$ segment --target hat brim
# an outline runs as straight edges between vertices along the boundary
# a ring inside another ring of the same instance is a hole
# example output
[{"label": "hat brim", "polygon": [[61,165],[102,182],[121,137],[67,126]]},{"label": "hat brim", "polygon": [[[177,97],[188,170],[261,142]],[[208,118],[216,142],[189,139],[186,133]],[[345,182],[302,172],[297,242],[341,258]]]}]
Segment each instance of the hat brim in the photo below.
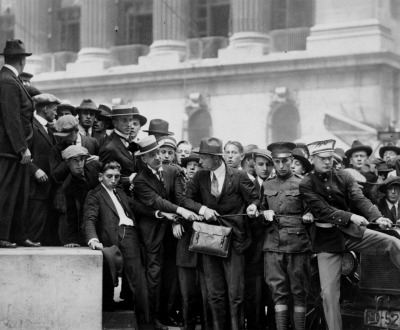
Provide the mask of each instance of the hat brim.
[{"label": "hat brim", "polygon": [[386,189],[391,186],[394,185],[400,186],[400,182],[392,182],[388,184],[384,183],[379,187],[379,190],[383,193],[385,193]]},{"label": "hat brim", "polygon": [[143,132],[147,132],[150,135],[158,134],[167,135],[174,135],[174,133],[172,132],[159,131],[155,130],[143,130]]},{"label": "hat brim", "polygon": [[400,154],[400,148],[396,146],[384,146],[379,149],[379,152],[380,158],[383,158],[384,153],[387,151],[393,151],[397,153],[399,156]]},{"label": "hat brim", "polygon": [[136,151],[134,154],[134,156],[140,156],[150,152],[158,149],[162,146],[164,145],[164,141],[160,141],[162,142],[157,142],[158,145],[155,147],[150,149],[143,152],[139,151]]},{"label": "hat brim", "polygon": [[366,152],[368,157],[372,154],[372,148],[368,146],[359,146],[352,148],[348,150],[345,152],[345,156],[348,158],[351,158],[351,155],[356,152],[360,151],[364,151]]},{"label": "hat brim", "polygon": [[299,161],[300,161],[304,168],[306,172],[307,173],[311,171],[313,167],[313,166],[308,159],[300,155],[294,155],[293,153],[293,158]]},{"label": "hat brim", "polygon": [[67,133],[59,132],[54,132],[53,135],[63,137],[65,137],[71,134],[71,132]]},{"label": "hat brim", "polygon": [[75,110],[77,113],[81,111],[92,111],[97,113],[97,114],[101,113],[101,110],[97,109],[87,108],[80,107],[76,107]]},{"label": "hat brim", "polygon": [[198,157],[185,157],[181,159],[181,163],[183,167],[186,167],[189,162],[194,162],[192,161],[199,162],[200,160],[200,158]]},{"label": "hat brim", "polygon": [[0,55],[5,56],[27,56],[27,57],[32,55],[34,53],[12,53],[14,54],[8,53],[0,53]]},{"label": "hat brim", "polygon": [[207,152],[193,151],[193,153],[201,155],[203,154],[204,155],[219,156],[223,156],[223,153],[211,153]]},{"label": "hat brim", "polygon": [[[141,126],[144,126],[147,122],[147,118],[139,114],[125,113],[126,114],[123,113],[119,114],[111,114],[111,116],[110,116],[112,119],[117,117],[126,116],[132,116],[138,118]],[[147,131],[142,131],[145,132]]]}]

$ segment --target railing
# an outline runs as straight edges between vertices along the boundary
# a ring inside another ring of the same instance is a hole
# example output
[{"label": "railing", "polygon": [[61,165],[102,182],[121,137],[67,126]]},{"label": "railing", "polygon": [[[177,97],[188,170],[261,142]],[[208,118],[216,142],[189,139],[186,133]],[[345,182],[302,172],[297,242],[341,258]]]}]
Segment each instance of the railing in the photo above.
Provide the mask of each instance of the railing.
[{"label": "railing", "polygon": [[307,26],[303,28],[294,28],[278,30],[271,30],[269,34],[271,39],[271,45],[270,52],[280,52],[297,51],[306,50],[306,44],[307,38],[310,34],[310,30]]}]

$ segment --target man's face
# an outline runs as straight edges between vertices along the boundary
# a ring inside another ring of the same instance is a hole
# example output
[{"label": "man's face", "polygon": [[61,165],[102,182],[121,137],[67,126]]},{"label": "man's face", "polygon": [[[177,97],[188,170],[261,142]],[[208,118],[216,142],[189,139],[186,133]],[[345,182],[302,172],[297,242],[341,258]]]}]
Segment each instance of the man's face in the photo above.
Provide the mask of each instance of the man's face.
[{"label": "man's face", "polygon": [[350,158],[350,162],[354,167],[355,169],[360,170],[361,168],[365,163],[368,158],[367,155],[368,154],[364,151],[359,151],[353,153]]},{"label": "man's face", "polygon": [[169,146],[164,146],[160,147],[160,148],[162,164],[171,164],[174,159],[175,159],[175,149]]},{"label": "man's face", "polygon": [[182,143],[177,147],[176,156],[178,164],[181,164],[181,159],[184,158],[189,157],[191,150],[191,149],[190,145],[186,144],[187,143]]},{"label": "man's face", "polygon": [[234,168],[239,168],[241,163],[241,161],[244,157],[244,154],[241,154],[239,150],[235,145],[229,144],[225,147],[224,154],[224,158],[228,166]]},{"label": "man's face", "polygon": [[218,162],[217,157],[215,157],[210,155],[206,155],[200,154],[200,164],[203,169],[207,171],[212,171],[218,168]]},{"label": "man's face", "polygon": [[95,112],[91,110],[81,110],[79,114],[79,121],[82,127],[87,128],[88,128],[92,127],[95,119]]},{"label": "man's face", "polygon": [[141,128],[141,125],[139,120],[135,118],[133,118],[132,124],[130,132],[130,137],[131,135],[132,139],[136,138]]},{"label": "man's face", "polygon": [[191,179],[193,178],[195,173],[199,170],[199,163],[196,161],[192,161],[188,162],[186,167],[187,171],[187,175],[189,179]]},{"label": "man's face", "polygon": [[55,118],[57,113],[56,112],[57,105],[56,104],[46,105],[44,112],[45,116],[45,119],[49,122],[53,122]]},{"label": "man's face", "polygon": [[393,204],[397,202],[399,200],[400,192],[400,186],[398,185],[390,185],[386,190],[385,196],[388,201]]},{"label": "man's face", "polygon": [[66,109],[61,109],[63,110],[58,110],[58,116],[59,118],[65,115],[72,115],[72,112],[70,110]]},{"label": "man's face", "polygon": [[125,115],[127,116],[119,116],[114,119],[113,122],[115,129],[122,133],[122,134],[129,135],[131,134],[131,131],[133,123],[133,116],[129,115]]},{"label": "man's face", "polygon": [[84,166],[86,158],[85,156],[79,156],[75,157],[68,159],[67,163],[72,174],[73,175],[77,176],[85,174],[84,173]]},{"label": "man's face", "polygon": [[148,166],[157,171],[160,168],[162,164],[161,159],[161,154],[160,149],[157,149],[143,155],[142,158],[142,159]]},{"label": "man's face", "polygon": [[291,170],[292,168],[293,173],[300,175],[304,175],[305,171],[305,170],[302,163],[298,160],[294,158],[291,166]]},{"label": "man's face", "polygon": [[317,172],[322,173],[326,173],[330,171],[333,165],[333,156],[331,155],[326,155],[320,154],[322,155],[317,155],[311,156],[311,159],[314,165],[314,168]]},{"label": "man's face", "polygon": [[278,176],[283,177],[289,174],[291,171],[292,157],[285,157],[283,158],[273,158],[273,161],[276,173]]},{"label": "man's face", "polygon": [[95,132],[100,134],[105,133],[105,132],[107,128],[107,124],[106,120],[105,120],[100,116],[96,116],[94,122],[93,129]]},{"label": "man's face", "polygon": [[263,180],[267,179],[271,173],[274,165],[271,161],[264,157],[256,156],[255,161],[255,163],[254,167],[256,175]]},{"label": "man's face", "polygon": [[121,176],[120,174],[120,170],[116,169],[107,169],[104,173],[100,173],[99,176],[100,181],[105,185],[107,189],[113,190],[116,188],[119,182]]},{"label": "man's face", "polygon": [[383,155],[383,159],[387,162],[388,160],[392,161],[396,158],[397,154],[395,151],[391,150],[386,150],[388,151],[385,151]]}]

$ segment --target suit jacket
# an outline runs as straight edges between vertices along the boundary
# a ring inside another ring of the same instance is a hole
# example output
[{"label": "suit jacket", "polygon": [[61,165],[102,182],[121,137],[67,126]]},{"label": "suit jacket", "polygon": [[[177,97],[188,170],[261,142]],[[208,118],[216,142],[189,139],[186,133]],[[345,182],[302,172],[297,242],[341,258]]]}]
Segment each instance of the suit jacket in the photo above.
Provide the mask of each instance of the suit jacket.
[{"label": "suit jacket", "polygon": [[32,157],[32,162],[29,164],[31,176],[30,197],[34,199],[47,199],[52,185],[51,179],[50,179],[45,183],[40,183],[35,179],[34,175],[38,169],[42,170],[51,178],[50,171],[50,165],[49,161],[51,148],[55,145],[55,139],[50,129],[48,134],[46,131],[37,119],[33,117],[33,135],[31,151]]},{"label": "suit jacket", "polygon": [[386,199],[384,196],[383,198],[379,199],[376,205],[381,213],[382,213],[383,217],[385,217],[389,219],[394,223],[396,223],[399,218],[399,214],[400,208],[398,208],[397,213],[397,219],[395,219],[390,210],[387,204]]},{"label": "suit jacket", "polygon": [[[178,207],[180,206],[198,213],[201,207],[201,205],[188,198],[184,195],[181,177],[179,171],[176,167],[168,165],[162,165],[164,181],[164,186],[147,166],[134,178],[134,193],[137,199],[151,208],[165,212],[176,213]],[[145,246],[148,252],[157,252],[164,235],[166,224],[166,220],[144,217],[139,220],[139,226],[143,237]]]},{"label": "suit jacket", "polygon": [[[217,211],[220,215],[231,214],[242,214],[246,212],[247,205],[252,204],[259,205],[259,198],[253,182],[251,181],[246,172],[234,169],[226,166],[226,171],[225,180],[219,197],[217,198],[211,194],[211,180],[209,171],[199,170],[187,185],[186,195],[195,201],[199,202],[208,207]],[[222,225],[233,228],[233,245],[238,252],[241,253],[250,246],[251,240],[247,232],[245,224],[247,220],[247,216],[236,216],[234,217],[220,218]],[[220,225],[217,222],[212,224]]]},{"label": "suit jacket", "polygon": [[[83,227],[87,241],[93,238],[97,238],[106,248],[113,245],[119,246],[118,234],[119,222],[119,216],[113,202],[105,188],[101,184],[87,194],[84,210]],[[133,220],[135,227],[137,224],[135,214],[148,217],[155,217],[155,210],[149,208],[127,196],[121,189],[117,188],[118,193],[121,199],[124,209],[128,211],[129,218]]]},{"label": "suit jacket", "polygon": [[33,102],[30,96],[20,81],[10,69],[3,67],[0,71],[0,153],[5,153],[20,157],[20,152],[25,151],[30,145],[33,134],[32,122],[33,114]]}]

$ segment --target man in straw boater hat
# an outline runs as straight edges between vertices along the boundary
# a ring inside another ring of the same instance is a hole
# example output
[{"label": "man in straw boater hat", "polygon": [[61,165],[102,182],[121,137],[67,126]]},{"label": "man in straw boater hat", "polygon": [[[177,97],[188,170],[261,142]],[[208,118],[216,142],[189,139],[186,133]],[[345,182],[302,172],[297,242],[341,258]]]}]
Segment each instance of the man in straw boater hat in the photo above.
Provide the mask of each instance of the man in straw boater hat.
[{"label": "man in straw boater hat", "polygon": [[[268,228],[265,232],[264,245],[263,245],[265,268],[265,280],[269,287],[274,302],[276,325],[278,330],[288,330],[289,316],[293,314],[294,328],[300,330],[305,329],[306,311],[306,298],[309,290],[310,276],[311,243],[305,225],[314,221],[311,213],[307,212],[299,192],[299,185],[303,176],[292,172],[293,152],[297,144],[290,142],[276,142],[271,144],[267,148],[271,153],[273,163],[275,168],[276,176],[267,178],[263,184],[264,192],[264,215]],[[289,312],[289,301],[292,297],[293,303],[293,313]]]},{"label": "man in straw boater hat", "polygon": [[[184,195],[182,182],[179,171],[175,166],[167,165],[163,165],[161,160],[160,149],[163,143],[157,143],[155,136],[150,135],[138,141],[139,149],[135,154],[136,158],[140,156],[145,165],[143,169],[133,180],[135,197],[144,204],[160,211],[169,213],[168,220],[174,220],[174,214],[178,214],[187,220],[199,220],[198,214],[201,205],[195,202]],[[160,314],[158,308],[160,302],[157,293],[160,284],[162,249],[162,243],[166,229],[171,230],[171,223],[163,219],[156,219],[148,217],[142,217],[139,223],[139,227],[143,237],[146,254],[147,281],[148,285],[149,297],[150,315],[156,329],[168,329],[159,320]]]},{"label": "man in straw boater hat", "polygon": [[135,147],[132,147],[132,130],[136,131],[136,135],[140,131],[140,127],[146,123],[147,119],[139,113],[138,109],[127,105],[118,105],[113,107],[111,114],[112,121],[114,126],[114,132],[110,134],[100,150],[99,156],[102,163],[107,163],[113,160],[117,161],[121,167],[121,180],[127,193],[130,185],[130,184],[135,176],[140,170],[140,163],[134,156],[134,151],[138,148],[135,142]]},{"label": "man in straw boater hat", "polygon": [[4,65],[0,71],[0,188],[0,248],[15,248],[18,244],[30,247],[39,246],[26,239],[24,224],[26,215],[29,191],[29,164],[31,160],[31,154],[30,150],[32,141],[33,133],[32,121],[33,117],[33,100],[25,88],[19,76],[23,71],[26,61],[26,57],[33,54],[26,51],[23,42],[17,39],[7,40],[4,50],[0,55],[4,56]]},{"label": "man in straw boater hat", "polygon": [[350,165],[352,165],[354,169],[360,172],[363,165],[365,165],[369,158],[369,157],[372,153],[372,149],[370,146],[362,144],[359,140],[355,140],[352,144],[351,148],[346,151],[345,155],[349,160]]},{"label": "man in straw boater hat", "polygon": [[[210,138],[201,140],[200,148],[198,152],[202,167],[188,183],[186,192],[186,196],[203,204],[199,212],[208,221],[214,221],[219,220],[221,224],[232,228],[233,234],[228,258],[222,258],[204,254],[203,261],[206,282],[213,320],[214,330],[225,329],[228,325],[232,329],[242,329],[244,325],[244,252],[249,246],[251,242],[247,232],[247,218],[244,214],[255,217],[259,203],[258,194],[253,183],[245,172],[226,166],[223,160],[223,150],[222,141],[217,138]],[[212,224],[219,225],[218,221]]]},{"label": "man in straw boater hat", "polygon": [[362,193],[357,183],[349,173],[344,170],[336,170],[333,166],[333,157],[335,140],[325,140],[308,144],[314,169],[306,175],[300,184],[300,192],[306,204],[316,219],[311,232],[311,237],[313,252],[317,253],[320,280],[321,284],[321,293],[326,321],[329,329],[342,330],[342,324],[339,300],[340,296],[340,286],[341,266],[343,253],[346,249],[360,252],[378,254],[389,254],[393,263],[400,269],[400,241],[391,236],[365,228],[370,222],[375,223],[384,228],[391,226],[392,222],[388,219],[383,217],[376,206],[371,203]]}]

